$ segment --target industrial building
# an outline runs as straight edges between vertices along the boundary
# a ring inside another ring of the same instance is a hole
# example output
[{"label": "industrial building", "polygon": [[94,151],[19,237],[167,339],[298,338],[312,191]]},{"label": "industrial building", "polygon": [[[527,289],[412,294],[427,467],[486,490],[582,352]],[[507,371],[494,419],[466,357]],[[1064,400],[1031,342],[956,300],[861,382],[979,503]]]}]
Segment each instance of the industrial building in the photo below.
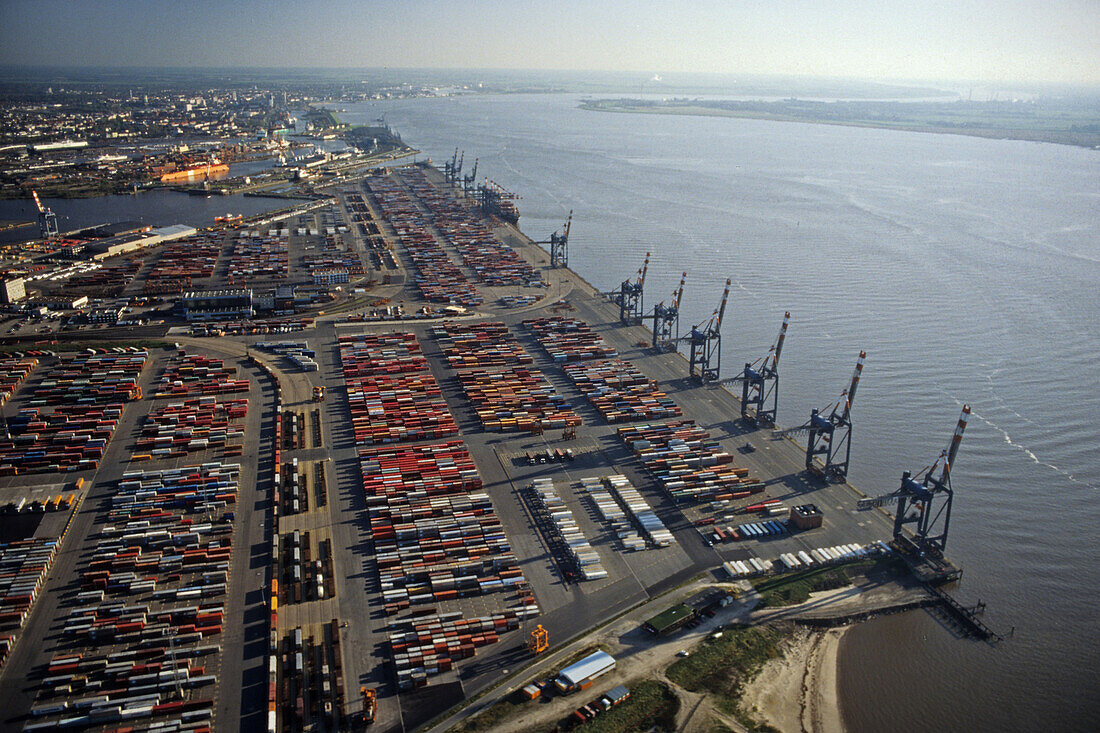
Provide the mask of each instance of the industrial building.
[{"label": "industrial building", "polygon": [[196,234],[197,229],[184,225],[178,224],[165,227],[117,235],[87,244],[87,250],[92,253],[91,258],[97,261],[161,243],[190,236]]},{"label": "industrial building", "polygon": [[225,289],[209,291],[186,291],[177,302],[176,307],[179,315],[189,321],[196,320],[224,320],[254,316],[252,289]]},{"label": "industrial building", "polygon": [[594,679],[615,669],[616,661],[611,655],[602,651],[598,651],[561,670],[554,684],[563,692],[569,692],[586,689]]}]

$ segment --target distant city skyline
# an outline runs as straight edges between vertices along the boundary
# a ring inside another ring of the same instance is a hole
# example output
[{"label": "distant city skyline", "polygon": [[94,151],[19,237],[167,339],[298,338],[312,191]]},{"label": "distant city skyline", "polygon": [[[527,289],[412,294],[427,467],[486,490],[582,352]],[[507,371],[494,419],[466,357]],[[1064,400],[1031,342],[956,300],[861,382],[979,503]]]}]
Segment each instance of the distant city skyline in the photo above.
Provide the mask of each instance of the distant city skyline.
[{"label": "distant city skyline", "polygon": [[467,68],[634,71],[651,74],[682,72],[786,75],[920,81],[969,80],[993,83],[1100,84],[1100,3],[1093,0],[927,0],[922,3],[857,0],[700,1],[681,6],[637,0],[567,0],[538,4],[469,0],[460,4],[440,0],[300,2],[296,0],[221,1],[107,0],[74,3],[55,0],[4,0],[0,5],[0,63],[37,66],[308,67]]}]

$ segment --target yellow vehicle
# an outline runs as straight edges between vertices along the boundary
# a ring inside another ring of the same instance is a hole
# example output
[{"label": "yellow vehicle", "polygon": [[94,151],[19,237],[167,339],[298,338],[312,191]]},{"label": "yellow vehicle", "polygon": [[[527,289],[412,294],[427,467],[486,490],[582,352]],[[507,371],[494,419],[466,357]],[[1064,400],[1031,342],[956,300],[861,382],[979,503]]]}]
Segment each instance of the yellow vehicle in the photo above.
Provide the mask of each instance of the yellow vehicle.
[{"label": "yellow vehicle", "polygon": [[325,386],[314,386],[313,389],[313,401],[319,402],[324,400],[325,396]]}]

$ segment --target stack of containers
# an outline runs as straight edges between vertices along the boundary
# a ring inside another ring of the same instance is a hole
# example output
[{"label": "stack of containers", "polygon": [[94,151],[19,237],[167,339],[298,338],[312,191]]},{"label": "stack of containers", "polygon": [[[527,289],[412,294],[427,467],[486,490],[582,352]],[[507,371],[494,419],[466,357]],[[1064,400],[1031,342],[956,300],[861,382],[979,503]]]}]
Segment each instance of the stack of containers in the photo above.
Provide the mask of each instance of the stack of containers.
[{"label": "stack of containers", "polygon": [[532,295],[504,295],[499,298],[499,303],[504,306],[510,308],[522,307],[533,304],[538,300],[538,296]]},{"label": "stack of containers", "polygon": [[594,503],[601,518],[610,524],[625,549],[632,550],[645,550],[646,542],[635,530],[623,510],[608,491],[599,477],[590,477],[581,479],[582,489],[587,492]]},{"label": "stack of containers", "polygon": [[631,363],[620,360],[603,360],[594,362],[579,362],[564,365],[564,372],[609,423],[622,422],[645,419],[656,419],[680,416],[682,412],[675,402],[662,391],[654,380],[650,380]]},{"label": "stack of containers", "polygon": [[393,227],[415,268],[414,279],[424,298],[429,301],[451,303],[463,305],[479,305],[483,299],[457,266],[453,263],[427,228],[428,223],[412,200],[391,176],[366,179],[363,184],[374,197],[383,216]]},{"label": "stack of containers", "polygon": [[523,325],[531,330],[540,344],[555,362],[562,363],[583,360],[618,357],[618,353],[610,346],[584,322],[578,319],[559,316],[549,316],[524,321]]},{"label": "stack of containers", "polygon": [[0,545],[0,631],[11,632],[21,627],[35,600],[41,587],[47,576],[55,556],[58,543],[56,539],[31,538]]},{"label": "stack of containers", "polygon": [[448,322],[432,327],[432,333],[452,369],[523,365],[532,364],[533,360],[503,322],[460,323]]},{"label": "stack of containers", "polygon": [[557,393],[539,371],[514,367],[458,372],[458,378],[467,398],[473,404],[476,415],[485,430],[541,432],[548,429],[559,429],[568,426],[579,426],[583,420],[573,412],[564,396]]},{"label": "stack of containers", "polygon": [[462,441],[412,447],[364,450],[359,453],[369,519],[386,613],[394,614],[415,604],[439,602],[459,597],[520,589],[526,586],[521,571],[487,495],[479,491],[483,484]]},{"label": "stack of containers", "polygon": [[242,427],[230,427],[230,421],[244,419],[247,415],[248,399],[234,399],[218,402],[215,396],[206,396],[172,403],[164,407],[152,410],[146,417],[135,446],[138,451],[148,451],[150,456],[164,456],[179,455],[216,446],[224,446],[230,441],[243,440],[244,432]]},{"label": "stack of containers", "polygon": [[677,502],[704,501],[725,501],[745,497],[764,490],[763,481],[749,475],[748,469],[732,466],[732,457],[703,429],[689,419],[663,424],[649,424],[619,428],[618,435]]},{"label": "stack of containers", "polygon": [[605,477],[604,481],[623,506],[640,528],[642,533],[654,547],[666,547],[675,543],[675,538],[657,516],[650,506],[624,475],[617,474]]},{"label": "stack of containers", "polygon": [[147,360],[147,352],[136,349],[125,353],[93,354],[85,353],[62,357],[57,365],[52,368],[35,388],[27,404],[32,407],[51,405],[84,405],[108,402],[123,402],[142,398],[138,380]]},{"label": "stack of containers", "polygon": [[144,281],[143,294],[176,294],[192,288],[196,280],[212,277],[222,246],[221,235],[198,235],[169,243],[160,247],[160,255]]},{"label": "stack of containers", "polygon": [[0,357],[0,408],[6,403],[26,378],[38,366],[38,360],[34,358],[19,358],[8,356]]},{"label": "stack of containers", "polygon": [[484,617],[463,619],[459,613],[446,614],[422,620],[412,625],[412,630],[390,634],[389,642],[396,670],[399,688],[405,690],[426,685],[428,676],[452,670],[454,661],[474,656],[478,647],[498,642],[499,634],[518,628],[520,615],[510,610]]},{"label": "stack of containers", "polygon": [[245,284],[250,281],[284,279],[288,276],[288,247],[285,233],[281,235],[276,233],[264,238],[257,237],[258,232],[243,230],[237,233],[228,267],[228,283],[233,284]]},{"label": "stack of containers", "polygon": [[574,559],[580,572],[585,580],[594,580],[606,578],[608,574],[602,565],[598,554],[585,537],[577,524],[572,512],[557,492],[552,479],[543,477],[534,479],[532,489],[540,504],[546,511],[556,530],[568,548]]},{"label": "stack of containers", "polygon": [[108,404],[101,406],[60,406],[48,415],[35,408],[25,408],[6,421],[10,438],[0,441],[0,475],[15,475],[23,473],[91,470],[97,468],[122,414],[123,404]]},{"label": "stack of containers", "polygon": [[68,280],[66,292],[86,292],[100,298],[107,298],[118,297],[133,280],[143,265],[143,258],[126,259],[90,272],[78,274]]},{"label": "stack of containers", "polygon": [[459,431],[421,352],[419,344],[411,333],[389,333],[391,334],[343,336],[339,338],[340,354],[356,442],[363,445],[445,437]]},{"label": "stack of containers", "polygon": [[519,285],[537,285],[542,281],[539,273],[510,247],[502,243],[467,207],[462,205],[451,195],[439,189],[427,179],[423,172],[414,168],[406,168],[399,173],[415,195],[427,208],[434,223],[446,239],[462,256],[464,265],[473,270],[478,281],[494,286]]},{"label": "stack of containers", "polygon": [[235,367],[224,366],[222,359],[182,353],[171,358],[166,365],[164,373],[155,388],[154,399],[161,399],[191,395],[211,395],[247,392],[250,388],[250,383],[247,379],[243,380],[234,379],[237,372]]}]

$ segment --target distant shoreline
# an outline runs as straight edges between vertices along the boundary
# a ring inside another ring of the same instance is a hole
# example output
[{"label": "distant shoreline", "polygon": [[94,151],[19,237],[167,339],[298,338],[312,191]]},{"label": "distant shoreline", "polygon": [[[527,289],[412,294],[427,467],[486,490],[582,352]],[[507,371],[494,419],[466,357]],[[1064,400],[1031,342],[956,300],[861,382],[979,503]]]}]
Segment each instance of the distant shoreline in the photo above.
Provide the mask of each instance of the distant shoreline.
[{"label": "distant shoreline", "polygon": [[651,114],[720,117],[805,123],[915,132],[950,134],[984,138],[1053,143],[1091,149],[1100,149],[1100,131],[1034,130],[1018,128],[987,126],[957,127],[942,125],[899,122],[891,124],[877,121],[856,119],[827,119],[809,114],[796,114],[767,110],[765,106],[780,107],[786,103],[740,103],[744,108],[721,107],[716,105],[730,103],[709,103],[704,101],[682,102],[653,102],[638,100],[598,100],[582,102],[579,108],[592,111],[626,114]]}]

